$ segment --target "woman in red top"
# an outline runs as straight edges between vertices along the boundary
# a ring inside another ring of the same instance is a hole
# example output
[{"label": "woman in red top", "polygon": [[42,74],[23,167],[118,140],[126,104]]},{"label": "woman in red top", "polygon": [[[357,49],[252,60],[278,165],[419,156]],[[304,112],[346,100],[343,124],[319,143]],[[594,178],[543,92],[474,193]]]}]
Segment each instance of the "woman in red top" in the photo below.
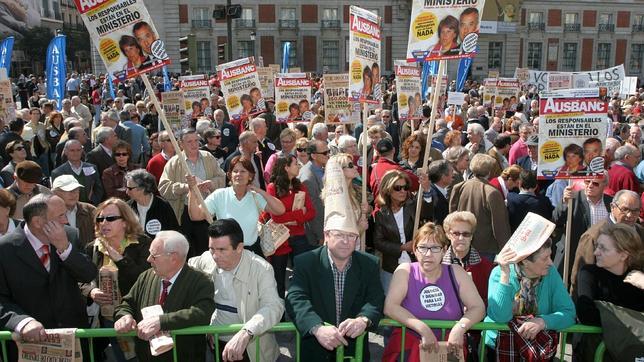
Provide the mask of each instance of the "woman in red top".
[{"label": "woman in red top", "polygon": [[[295,256],[314,248],[309,245],[305,233],[304,224],[314,218],[316,212],[306,188],[297,177],[299,173],[300,166],[296,156],[290,154],[286,154],[279,157],[275,163],[270,179],[270,183],[267,187],[267,193],[277,198],[284,204],[286,211],[281,215],[270,215],[275,222],[284,224],[288,227],[290,234],[289,239],[281,245],[269,259],[273,267],[277,284],[278,295],[283,299],[285,295],[285,282],[287,261],[290,255]],[[296,203],[296,196],[299,201]]]}]

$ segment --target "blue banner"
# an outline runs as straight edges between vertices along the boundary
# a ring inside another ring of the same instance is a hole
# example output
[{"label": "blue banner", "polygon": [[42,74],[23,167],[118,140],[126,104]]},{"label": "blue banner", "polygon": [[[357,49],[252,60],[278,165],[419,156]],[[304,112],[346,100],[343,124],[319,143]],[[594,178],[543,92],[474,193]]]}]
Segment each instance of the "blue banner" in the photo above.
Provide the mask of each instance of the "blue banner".
[{"label": "blue banner", "polygon": [[282,65],[281,72],[284,73],[288,73],[289,65],[290,52],[291,48],[291,43],[286,41],[283,45]]},{"label": "blue banner", "polygon": [[163,66],[162,69],[164,84],[164,92],[170,91],[172,90],[172,86],[170,78],[166,66]]},{"label": "blue banner", "polygon": [[10,69],[11,65],[12,51],[14,43],[14,36],[9,36],[3,40],[0,44],[0,68],[6,68],[8,78],[10,75]]},{"label": "blue banner", "polygon": [[62,101],[65,96],[66,76],[66,35],[56,35],[49,44],[47,51],[46,62],[47,99],[55,100],[59,111],[62,109]]},{"label": "blue banner", "polygon": [[456,85],[456,92],[462,92],[467,76],[469,70],[473,61],[473,58],[462,58],[459,63],[457,74]]},{"label": "blue banner", "polygon": [[108,72],[107,76],[107,80],[110,97],[110,98],[114,100],[116,97],[113,86],[113,82],[112,78],[111,73]]},{"label": "blue banner", "polygon": [[438,61],[422,61],[423,66],[421,76],[421,88],[423,100],[427,100],[427,95],[429,84],[429,79],[431,75],[437,74],[438,70],[438,65],[439,65]]}]

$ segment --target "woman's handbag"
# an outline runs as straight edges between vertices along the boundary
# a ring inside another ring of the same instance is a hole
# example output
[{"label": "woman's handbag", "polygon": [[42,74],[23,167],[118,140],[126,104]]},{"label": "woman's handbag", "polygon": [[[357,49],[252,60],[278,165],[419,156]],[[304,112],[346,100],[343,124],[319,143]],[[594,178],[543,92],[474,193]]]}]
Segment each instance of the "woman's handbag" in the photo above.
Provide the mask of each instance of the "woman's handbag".
[{"label": "woman's handbag", "polygon": [[[258,218],[257,226],[261,249],[265,257],[272,256],[275,252],[290,236],[289,230],[285,225],[278,223],[271,219],[264,223]],[[251,191],[259,214],[261,217],[262,211],[255,197],[255,193]]]}]

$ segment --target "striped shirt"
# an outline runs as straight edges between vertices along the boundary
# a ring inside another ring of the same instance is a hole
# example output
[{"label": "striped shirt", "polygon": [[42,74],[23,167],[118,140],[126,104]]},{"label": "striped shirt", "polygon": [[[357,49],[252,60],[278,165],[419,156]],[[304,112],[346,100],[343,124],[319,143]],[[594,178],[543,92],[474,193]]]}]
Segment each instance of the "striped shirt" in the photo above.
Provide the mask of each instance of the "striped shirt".
[{"label": "striped shirt", "polygon": [[330,251],[327,250],[328,256],[332,271],[333,275],[335,295],[336,317],[336,325],[339,325],[341,321],[341,315],[343,298],[346,276],[347,273],[351,266],[352,259],[350,258],[346,266],[343,271],[339,270],[331,257]]}]

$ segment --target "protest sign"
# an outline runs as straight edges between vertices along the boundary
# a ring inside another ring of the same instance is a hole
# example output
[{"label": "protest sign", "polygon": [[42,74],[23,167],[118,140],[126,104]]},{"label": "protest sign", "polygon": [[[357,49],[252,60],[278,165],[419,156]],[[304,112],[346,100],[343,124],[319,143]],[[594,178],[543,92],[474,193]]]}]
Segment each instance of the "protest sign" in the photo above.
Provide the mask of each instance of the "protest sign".
[{"label": "protest sign", "polygon": [[396,88],[398,96],[398,113],[400,121],[411,119],[418,119],[422,118],[421,80],[420,79],[421,69],[414,63],[408,63],[404,60],[395,61]]},{"label": "protest sign", "polygon": [[166,51],[164,42],[161,40],[143,1],[138,0],[93,1],[73,0],[91,37],[96,45],[99,54],[104,62],[108,72],[112,74],[116,80],[122,81],[170,64],[170,59]]},{"label": "protest sign", "polygon": [[603,152],[607,135],[607,115],[608,107],[607,103],[599,98],[599,90],[581,90],[574,89],[550,92],[547,97],[541,97],[539,107],[541,120],[539,130],[539,156],[537,174],[539,179],[564,178],[584,178],[590,176],[602,175],[604,168]]},{"label": "protest sign", "polygon": [[462,106],[465,102],[465,93],[459,92],[448,92],[448,97],[447,104],[450,105]]},{"label": "protest sign", "polygon": [[497,82],[497,78],[485,78],[483,81],[484,88],[483,97],[483,105],[486,107],[491,107],[495,100],[497,89],[496,90]]},{"label": "protest sign", "polygon": [[[572,83],[571,87],[578,88],[590,88],[590,82],[604,82],[621,80],[625,79],[624,64],[601,70],[581,72],[555,72],[559,74],[572,74]],[[548,76],[552,72],[531,70],[527,70],[528,76],[527,85],[535,87],[537,92],[547,91],[548,87]],[[517,71],[522,68],[517,68],[514,75],[517,76]]]},{"label": "protest sign", "polygon": [[551,91],[563,89],[568,89],[572,88],[572,73],[562,73],[554,72],[548,74],[547,81],[547,89]]},{"label": "protest sign", "polygon": [[277,72],[271,67],[258,67],[257,71],[263,94],[266,100],[274,100],[275,98],[274,77]]},{"label": "protest sign", "polygon": [[4,79],[0,81],[0,120],[4,121],[4,125],[8,125],[10,121],[14,120],[16,118],[15,111],[15,104],[13,99],[11,79]]},{"label": "protest sign", "polygon": [[[494,109],[500,109],[511,110],[512,105],[516,106],[518,96],[520,88],[520,82],[515,78],[497,78],[496,85],[496,92],[494,100]],[[514,102],[511,101],[514,96]]]},{"label": "protest sign", "polygon": [[514,260],[518,262],[538,250],[545,242],[549,238],[555,227],[555,224],[549,220],[535,213],[529,212],[512,235],[504,247],[504,249],[509,248],[517,254]]},{"label": "protest sign", "polygon": [[637,91],[636,87],[637,87],[638,78],[636,77],[625,77],[625,78],[622,82],[620,93],[621,98],[626,99],[627,99],[629,95],[634,95]]},{"label": "protest sign", "polygon": [[349,101],[353,102],[370,103],[380,103],[382,96],[382,90],[380,84],[381,73],[380,68],[381,38],[380,17],[371,12],[355,6],[350,7],[349,68],[350,79],[349,86]]},{"label": "protest sign", "polygon": [[530,78],[530,72],[528,68],[516,68],[515,71],[514,78],[518,79],[521,85],[526,85],[528,82]]},{"label": "protest sign", "polygon": [[495,69],[490,69],[492,70],[488,70],[488,78],[498,78],[500,76],[500,72],[499,71]]},{"label": "protest sign", "polygon": [[464,58],[475,56],[478,46],[480,16],[483,10],[485,0],[454,1],[434,0],[413,0],[410,26],[408,39],[407,58],[408,62],[427,60]]},{"label": "protest sign", "polygon": [[217,65],[217,74],[221,84],[221,90],[224,96],[230,119],[236,121],[248,119],[255,115],[262,113],[266,110],[266,104],[262,94],[260,83],[253,57],[250,57],[223,64]]},{"label": "protest sign", "polygon": [[181,122],[185,115],[186,114],[183,93],[182,91],[170,91],[161,93],[162,99],[162,104],[165,115],[167,120],[171,125],[173,131],[177,131],[181,129]]},{"label": "protest sign", "polygon": [[63,362],[83,362],[83,357],[79,338],[75,337],[76,328],[63,328],[59,329],[49,329],[45,330],[47,340],[33,343],[17,341],[18,353],[18,362],[46,361]]},{"label": "protest sign", "polygon": [[194,102],[200,103],[202,98],[210,99],[210,86],[206,75],[191,75],[189,76],[183,76],[179,77],[180,89],[183,93],[184,103],[183,107],[186,114],[191,114],[193,110],[192,106]]},{"label": "protest sign", "polygon": [[349,77],[349,73],[345,73],[341,74],[324,74],[324,99],[325,123],[329,124],[346,123],[354,123],[358,122],[360,118],[359,111],[353,111],[347,97],[348,93]]},{"label": "protest sign", "polygon": [[278,73],[275,77],[275,113],[277,122],[283,122],[308,121],[312,118],[313,114],[310,110],[311,81],[305,73]]}]

